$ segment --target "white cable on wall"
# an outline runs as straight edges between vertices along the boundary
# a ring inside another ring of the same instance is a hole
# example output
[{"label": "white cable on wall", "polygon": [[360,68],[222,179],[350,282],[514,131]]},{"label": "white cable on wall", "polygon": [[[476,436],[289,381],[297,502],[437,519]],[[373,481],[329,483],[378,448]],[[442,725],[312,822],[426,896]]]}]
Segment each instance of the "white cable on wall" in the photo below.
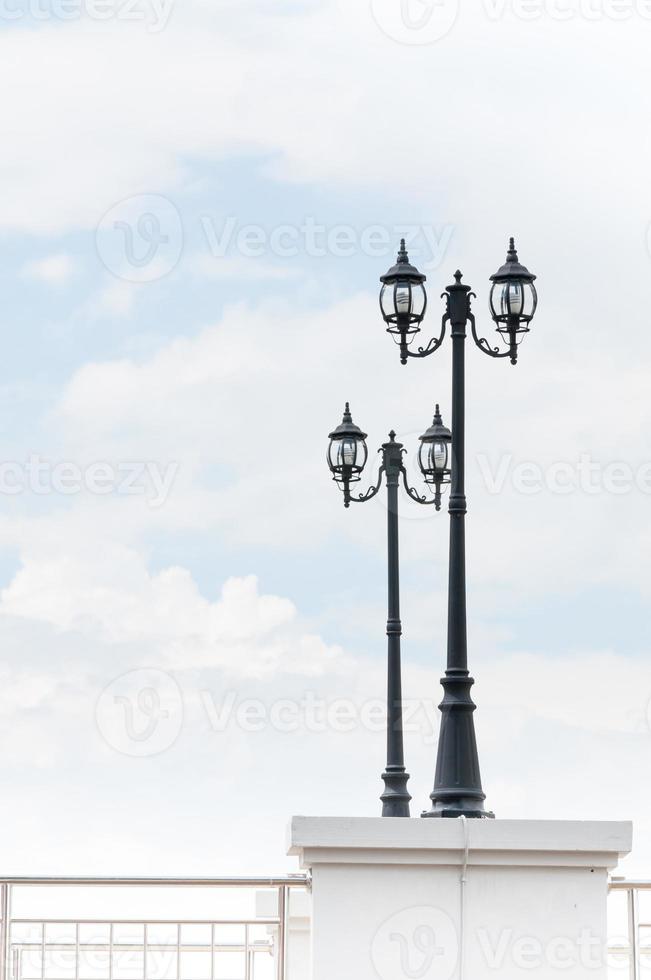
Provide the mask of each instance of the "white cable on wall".
[{"label": "white cable on wall", "polygon": [[466,816],[462,815],[460,819],[463,831],[463,862],[460,877],[460,900],[459,923],[459,968],[458,972],[459,980],[464,980],[465,968],[465,917],[466,895],[467,872],[469,856],[469,825]]}]

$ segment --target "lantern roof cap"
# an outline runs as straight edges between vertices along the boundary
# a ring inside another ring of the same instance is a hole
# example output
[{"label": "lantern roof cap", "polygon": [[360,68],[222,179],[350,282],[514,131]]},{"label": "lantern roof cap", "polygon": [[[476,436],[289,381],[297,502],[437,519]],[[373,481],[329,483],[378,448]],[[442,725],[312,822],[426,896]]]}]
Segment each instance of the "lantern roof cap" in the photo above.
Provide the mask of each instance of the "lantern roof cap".
[{"label": "lantern roof cap", "polygon": [[440,408],[437,403],[433,422],[429,429],[419,438],[421,442],[431,443],[435,442],[452,443],[452,434],[449,428],[444,425],[440,412]]},{"label": "lantern roof cap", "polygon": [[495,274],[490,277],[491,281],[499,283],[517,280],[532,283],[537,277],[528,270],[525,266],[520,263],[515,245],[515,239],[511,236],[509,249],[506,262]]},{"label": "lantern roof cap", "polygon": [[422,283],[426,281],[427,277],[418,270],[414,265],[410,263],[406,247],[406,242],[404,238],[401,241],[401,245],[396,264],[390,268],[386,274],[380,277],[380,281],[385,284],[390,284],[397,281],[405,279],[417,283]]},{"label": "lantern roof cap", "polygon": [[353,437],[359,440],[365,440],[367,436],[353,421],[350,409],[350,405],[346,401],[342,423],[330,433],[329,438],[335,440],[342,440],[347,437]]}]

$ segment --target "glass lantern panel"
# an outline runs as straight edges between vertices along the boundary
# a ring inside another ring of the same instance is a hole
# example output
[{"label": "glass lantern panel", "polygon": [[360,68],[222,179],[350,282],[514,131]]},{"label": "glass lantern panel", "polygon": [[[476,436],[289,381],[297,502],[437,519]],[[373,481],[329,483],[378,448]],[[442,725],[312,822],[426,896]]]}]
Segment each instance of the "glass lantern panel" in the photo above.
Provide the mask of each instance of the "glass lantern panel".
[{"label": "glass lantern panel", "polygon": [[335,470],[339,465],[340,441],[332,439],[330,442],[328,450],[328,462],[331,470]]},{"label": "glass lantern panel", "polygon": [[535,288],[532,283],[526,283],[523,288],[524,290],[524,295],[523,314],[529,318],[533,316],[536,306],[536,297]]},{"label": "glass lantern panel", "polygon": [[424,286],[421,284],[415,284],[412,289],[412,307],[411,311],[414,316],[422,317],[424,312],[426,297]]},{"label": "glass lantern panel", "polygon": [[391,316],[394,314],[394,284],[384,284],[381,291],[380,298],[380,302],[382,313],[384,317]]},{"label": "glass lantern panel", "polygon": [[437,474],[438,468],[435,452],[435,444],[431,443],[427,443],[422,446],[425,451],[423,455],[425,466],[424,472],[426,476],[433,477]]},{"label": "glass lantern panel", "polygon": [[501,285],[493,282],[490,292],[489,299],[491,314],[494,318],[500,315],[500,307],[499,300],[501,289]]},{"label": "glass lantern panel", "polygon": [[447,444],[440,442],[433,445],[432,456],[434,467],[438,472],[444,472],[447,467],[448,455]]},{"label": "glass lantern panel", "polygon": [[523,311],[524,301],[523,288],[521,282],[511,282],[503,284],[501,295],[501,311],[502,315],[520,315]]},{"label": "glass lantern panel", "polygon": [[398,282],[395,295],[395,308],[397,313],[403,315],[407,315],[411,313],[412,301],[411,285],[407,282]]},{"label": "glass lantern panel", "polygon": [[345,438],[340,445],[340,465],[351,467],[355,465],[357,454],[357,443],[355,439],[351,438]]}]

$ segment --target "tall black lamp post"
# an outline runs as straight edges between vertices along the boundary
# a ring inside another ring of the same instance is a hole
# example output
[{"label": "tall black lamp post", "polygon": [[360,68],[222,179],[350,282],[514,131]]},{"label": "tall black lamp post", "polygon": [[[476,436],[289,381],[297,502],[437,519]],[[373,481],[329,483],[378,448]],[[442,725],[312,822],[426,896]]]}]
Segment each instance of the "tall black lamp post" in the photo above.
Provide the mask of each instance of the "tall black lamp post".
[{"label": "tall black lamp post", "polygon": [[446,306],[440,333],[425,346],[413,350],[411,346],[420,329],[427,308],[426,277],[411,264],[403,240],[396,264],[381,279],[380,305],[388,331],[399,345],[401,363],[406,364],[409,357],[425,357],[435,352],[442,344],[449,323],[452,340],[452,460],[451,470],[447,669],[442,682],[444,694],[434,789],[430,796],[431,808],[421,815],[425,817],[492,817],[485,809],[473,716],[475,709],[470,692],[474,681],[468,669],[466,603],[465,539],[465,517],[467,510],[465,491],[465,343],[468,325],[478,348],[493,358],[510,357],[512,365],[517,363],[518,347],[528,331],[537,307],[535,277],[519,261],[514,242],[511,238],[506,262],[491,279],[490,309],[498,331],[506,344],[506,350],[491,346],[487,339],[478,337],[474,314],[471,309],[472,289],[463,283],[461,271],[455,274],[455,281],[445,291]]},{"label": "tall black lamp post", "polygon": [[354,423],[347,402],[342,422],[329,436],[328,462],[335,481],[343,491],[346,509],[353,503],[365,503],[379,493],[384,475],[387,489],[388,589],[387,636],[388,640],[387,725],[387,765],[382,777],[384,784],[382,817],[410,817],[410,795],[407,789],[409,776],[405,769],[402,717],[401,643],[402,630],[400,612],[399,567],[398,490],[401,479],[408,495],[420,504],[433,505],[439,510],[443,491],[450,481],[449,448],[452,438],[450,431],[443,425],[438,406],[433,424],[421,438],[419,463],[432,497],[422,496],[409,486],[403,460],[404,446],[395,440],[395,432],[389,433],[389,441],[381,446],[382,461],[376,485],[363,494],[352,495],[350,486],[360,481],[368,456],[365,433]]}]

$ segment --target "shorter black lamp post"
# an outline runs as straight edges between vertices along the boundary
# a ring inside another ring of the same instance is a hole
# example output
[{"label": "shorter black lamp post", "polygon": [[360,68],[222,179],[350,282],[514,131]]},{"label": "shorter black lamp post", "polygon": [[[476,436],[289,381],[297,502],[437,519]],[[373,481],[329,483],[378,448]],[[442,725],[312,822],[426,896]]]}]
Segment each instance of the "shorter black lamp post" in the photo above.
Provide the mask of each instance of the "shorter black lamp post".
[{"label": "shorter black lamp post", "polygon": [[351,495],[351,484],[359,482],[368,457],[365,434],[353,421],[348,402],[346,404],[343,421],[329,436],[328,462],[335,481],[343,492],[346,509],[353,503],[364,503],[379,494],[384,474],[386,478],[388,501],[387,516],[388,564],[388,608],[387,631],[388,644],[387,723],[387,765],[382,777],[384,784],[382,817],[410,817],[410,795],[407,789],[409,775],[405,769],[402,715],[401,646],[402,627],[400,613],[399,566],[398,489],[401,478],[408,495],[419,504],[433,505],[440,510],[442,493],[450,481],[449,455],[452,433],[443,425],[438,405],[433,424],[421,438],[419,462],[425,481],[433,497],[422,496],[409,485],[403,461],[404,448],[392,431],[380,450],[382,461],[376,485],[363,494]]}]

